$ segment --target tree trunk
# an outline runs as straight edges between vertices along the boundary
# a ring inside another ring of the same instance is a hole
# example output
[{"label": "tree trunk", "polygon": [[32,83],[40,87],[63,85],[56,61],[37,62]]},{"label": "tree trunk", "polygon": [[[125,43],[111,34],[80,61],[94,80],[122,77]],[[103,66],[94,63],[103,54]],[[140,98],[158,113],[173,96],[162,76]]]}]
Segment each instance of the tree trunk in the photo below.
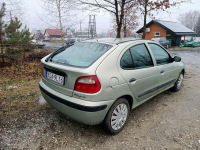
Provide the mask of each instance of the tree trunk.
[{"label": "tree trunk", "polygon": [[146,33],[146,26],[147,12],[147,4],[148,0],[145,1],[145,4],[144,8],[145,6],[144,19],[143,32],[142,40],[143,39],[145,39]]},{"label": "tree trunk", "polygon": [[116,38],[120,38],[121,36],[121,29],[119,21],[118,8],[118,4],[117,0],[115,0],[115,5],[116,13],[115,14],[117,27],[117,33]]},{"label": "tree trunk", "polygon": [[117,34],[116,38],[121,38],[121,26],[120,28],[118,24],[117,30]]},{"label": "tree trunk", "polygon": [[3,48],[1,42],[0,45],[1,53],[2,57],[1,55],[2,60],[2,64],[6,63],[5,62],[3,54]]},{"label": "tree trunk", "polygon": [[126,39],[126,17],[124,17],[124,36]]},{"label": "tree trunk", "polygon": [[59,13],[59,17],[60,29],[61,38],[62,42],[62,46],[64,46],[65,41],[64,43],[63,32],[62,22],[61,15],[60,4],[60,0],[56,0],[58,12]]},{"label": "tree trunk", "polygon": [[122,22],[124,16],[124,12],[125,0],[122,0],[121,10],[121,14],[119,16],[118,7],[118,2],[119,1],[115,0],[115,4],[116,14],[115,12],[117,27],[117,34],[116,38],[121,38],[121,34]]},{"label": "tree trunk", "polygon": [[2,39],[2,29],[0,27],[0,49],[1,53],[2,57],[1,55],[2,61],[3,65],[5,63],[3,53]]},{"label": "tree trunk", "polygon": [[126,26],[124,26],[124,36],[126,39]]}]

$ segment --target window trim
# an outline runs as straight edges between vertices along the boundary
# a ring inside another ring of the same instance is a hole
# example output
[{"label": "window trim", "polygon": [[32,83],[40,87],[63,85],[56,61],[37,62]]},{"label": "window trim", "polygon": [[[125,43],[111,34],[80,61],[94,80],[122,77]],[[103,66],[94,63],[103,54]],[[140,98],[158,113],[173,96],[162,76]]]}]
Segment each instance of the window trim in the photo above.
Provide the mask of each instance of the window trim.
[{"label": "window trim", "polygon": [[[120,60],[120,67],[125,70],[132,70],[134,67],[134,64],[133,59],[131,54],[130,49],[129,49],[125,51],[122,56]],[[121,61],[123,57],[128,50],[131,57],[132,62],[132,66],[133,68],[123,68],[121,65]]]},{"label": "window trim", "polygon": [[[160,32],[154,32],[154,36],[159,37],[160,36]],[[156,33],[159,33],[159,35],[156,35]]]},{"label": "window trim", "polygon": [[[150,68],[155,66],[154,63],[152,56],[146,44],[147,43],[138,43],[140,44],[136,44],[130,47],[125,51],[120,59],[120,65],[121,69],[126,70],[135,70],[139,69]],[[144,45],[145,46],[150,57],[152,62],[152,65],[150,66],[136,67],[134,67],[134,60],[132,56],[131,50],[130,49],[135,46],[139,46],[137,45]],[[131,55],[133,68],[123,68],[121,65],[121,60],[124,55],[128,50],[130,54]]]},{"label": "window trim", "polygon": [[174,62],[172,61],[168,63],[166,63],[158,64],[157,62],[154,54],[150,46],[149,45],[150,44],[154,44],[158,46],[165,51],[168,55],[171,61],[172,59],[171,55],[167,52],[168,51],[163,48],[163,47],[156,43],[150,42],[148,42],[148,45],[154,57],[157,67],[158,66],[169,64]]}]

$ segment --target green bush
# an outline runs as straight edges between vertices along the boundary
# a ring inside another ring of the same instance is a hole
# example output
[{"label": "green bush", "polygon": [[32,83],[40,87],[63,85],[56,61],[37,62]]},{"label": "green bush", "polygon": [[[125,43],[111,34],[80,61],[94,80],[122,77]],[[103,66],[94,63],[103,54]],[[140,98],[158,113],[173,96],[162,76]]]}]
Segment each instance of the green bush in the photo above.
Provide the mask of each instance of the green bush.
[{"label": "green bush", "polygon": [[19,53],[19,51],[15,49],[11,48],[7,48],[5,51],[5,54],[15,54]]}]

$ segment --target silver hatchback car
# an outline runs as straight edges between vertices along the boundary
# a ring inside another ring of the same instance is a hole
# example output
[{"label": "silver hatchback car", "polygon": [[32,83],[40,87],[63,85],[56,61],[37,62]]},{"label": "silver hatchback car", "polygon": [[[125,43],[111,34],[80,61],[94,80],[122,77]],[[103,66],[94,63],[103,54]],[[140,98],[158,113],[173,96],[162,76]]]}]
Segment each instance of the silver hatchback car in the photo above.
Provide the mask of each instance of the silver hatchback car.
[{"label": "silver hatchback car", "polygon": [[39,84],[43,96],[49,104],[61,112],[77,121],[87,124],[92,125],[103,123],[106,130],[112,134],[117,134],[123,129],[127,121],[131,109],[133,109],[148,100],[160,93],[170,88],[177,92],[181,87],[182,81],[185,74],[185,65],[178,56],[172,57],[162,46],[155,42],[146,40],[116,39],[101,39],[96,40],[90,40],[83,42],[76,43],[72,46],[68,47],[64,47],[45,57],[41,60],[42,64],[42,78]]}]

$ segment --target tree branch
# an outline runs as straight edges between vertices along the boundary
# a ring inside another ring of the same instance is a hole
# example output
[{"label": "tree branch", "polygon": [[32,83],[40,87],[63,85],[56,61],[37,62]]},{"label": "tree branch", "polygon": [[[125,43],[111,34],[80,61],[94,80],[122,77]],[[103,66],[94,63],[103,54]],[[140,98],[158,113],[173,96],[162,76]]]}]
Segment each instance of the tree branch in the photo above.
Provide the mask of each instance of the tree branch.
[{"label": "tree branch", "polygon": [[107,8],[101,5],[95,0],[96,4],[87,2],[81,0],[77,0],[79,1],[84,4],[85,4],[97,7],[104,9],[110,12],[115,14],[115,12],[114,11]]}]

